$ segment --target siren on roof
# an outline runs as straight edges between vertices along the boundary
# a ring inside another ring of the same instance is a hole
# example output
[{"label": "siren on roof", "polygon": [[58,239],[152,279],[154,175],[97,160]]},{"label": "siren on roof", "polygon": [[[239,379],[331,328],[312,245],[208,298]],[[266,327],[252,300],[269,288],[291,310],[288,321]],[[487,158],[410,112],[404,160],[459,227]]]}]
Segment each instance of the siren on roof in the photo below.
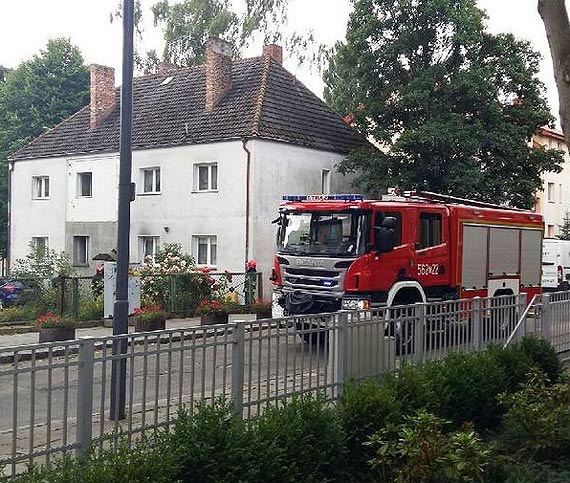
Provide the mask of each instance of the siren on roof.
[{"label": "siren on roof", "polygon": [[306,201],[309,202],[332,201],[341,201],[350,202],[363,201],[364,199],[363,195],[357,194],[337,194],[333,195],[327,194],[315,194],[313,195],[285,195],[282,197],[283,201],[302,202]]}]

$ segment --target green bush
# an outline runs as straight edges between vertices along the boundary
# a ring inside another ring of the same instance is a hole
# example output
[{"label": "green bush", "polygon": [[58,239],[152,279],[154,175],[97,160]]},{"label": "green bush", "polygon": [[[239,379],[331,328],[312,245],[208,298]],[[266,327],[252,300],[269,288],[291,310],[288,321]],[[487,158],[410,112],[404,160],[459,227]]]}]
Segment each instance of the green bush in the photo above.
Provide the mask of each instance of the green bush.
[{"label": "green bush", "polygon": [[539,463],[532,461],[513,461],[510,459],[505,463],[500,459],[493,463],[493,468],[489,473],[487,479],[487,483],[566,483],[570,482],[570,470],[567,468]]},{"label": "green bush", "polygon": [[536,371],[521,390],[513,394],[505,394],[500,398],[507,410],[503,420],[503,431],[499,440],[505,452],[512,453],[539,461],[559,462],[564,460],[570,462],[570,383],[565,381],[550,385],[546,375]]},{"label": "green bush", "polygon": [[406,367],[399,373],[386,378],[385,383],[387,390],[391,391],[395,400],[401,403],[403,414],[409,414],[424,408],[437,415],[453,422],[457,428],[465,421],[473,421],[479,430],[496,426],[499,422],[500,410],[496,397],[505,390],[505,373],[490,354],[483,352],[475,354],[452,354],[441,361],[433,361],[417,367]]},{"label": "green bush", "polygon": [[369,461],[373,456],[373,452],[370,446],[363,446],[369,437],[391,423],[397,424],[401,419],[401,404],[395,397],[394,393],[388,390],[375,380],[369,380],[359,384],[349,384],[344,388],[337,406],[339,416],[345,436],[345,442],[348,453],[348,463],[352,471],[358,474],[369,472]]},{"label": "green bush", "polygon": [[507,377],[507,386],[504,391],[512,392],[517,391],[521,385],[527,382],[529,374],[536,368],[547,375],[549,380],[554,383],[558,380],[562,372],[562,365],[552,345],[547,340],[530,337],[525,337],[519,342],[505,349],[501,346],[497,345],[488,348],[488,352],[504,370]]},{"label": "green bush", "polygon": [[179,413],[169,445],[178,452],[177,477],[179,481],[191,483],[226,483],[242,481],[249,481],[248,474],[257,470],[251,466],[251,448],[250,437],[245,424],[235,415],[232,405],[222,400],[217,400],[213,406],[202,404],[195,415],[191,417],[185,412]]},{"label": "green bush", "polygon": [[39,311],[35,307],[27,305],[19,305],[0,310],[0,324],[4,324],[8,325],[14,322],[26,322],[33,321],[39,315]]},{"label": "green bush", "polygon": [[304,396],[285,403],[280,407],[268,407],[258,419],[253,421],[250,430],[253,436],[254,448],[253,454],[255,459],[252,466],[260,469],[259,480],[243,479],[239,481],[283,483],[344,481],[340,478],[345,466],[344,437],[339,419],[334,408],[321,397]]},{"label": "green bush", "polygon": [[483,481],[484,472],[490,461],[491,451],[475,432],[468,428],[466,430],[446,433],[448,422],[424,411],[420,411],[411,416],[406,416],[404,422],[399,425],[390,424],[372,436],[367,444],[376,452],[370,463],[377,472],[382,482],[412,483],[420,482],[427,483],[466,482]]},{"label": "green bush", "polygon": [[129,448],[125,440],[121,440],[116,451],[93,452],[85,458],[77,460],[69,456],[55,462],[49,469],[37,467],[32,467],[28,472],[17,478],[3,480],[18,483],[163,483],[171,483],[176,481],[176,453],[170,445],[168,437],[163,433],[147,440],[139,442],[134,448]]},{"label": "green bush", "polygon": [[82,300],[79,305],[78,316],[78,320],[83,321],[99,320],[103,318],[103,314],[104,310],[103,305],[103,297],[99,296],[94,300]]}]

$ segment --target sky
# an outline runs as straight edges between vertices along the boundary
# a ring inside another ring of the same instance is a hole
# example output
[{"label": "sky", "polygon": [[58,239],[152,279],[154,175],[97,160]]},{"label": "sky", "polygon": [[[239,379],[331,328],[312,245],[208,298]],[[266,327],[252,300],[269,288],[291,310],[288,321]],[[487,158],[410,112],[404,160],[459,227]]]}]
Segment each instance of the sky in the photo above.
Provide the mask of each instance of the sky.
[{"label": "sky", "polygon": [[[115,11],[119,0],[0,0],[0,65],[15,67],[21,62],[30,58],[44,48],[49,38],[67,37],[80,48],[87,63],[96,63],[115,67],[118,75],[121,69],[122,36],[120,22],[110,22],[111,13]],[[536,10],[537,0],[478,0],[479,6],[487,11],[489,29],[493,32],[512,32],[516,37],[526,39],[543,55],[540,77],[546,86],[547,97],[554,115],[558,117],[558,101],[547,40],[542,22]],[[329,45],[344,38],[346,23],[351,9],[349,0],[292,0],[289,13],[289,21],[292,27],[299,31],[313,30],[317,41]],[[319,71],[305,66],[298,67],[294,59],[285,57],[284,65],[318,95],[322,96],[323,85]],[[146,14],[143,51],[154,47],[160,52],[162,45],[160,30],[152,27],[152,16],[149,9],[157,0],[142,0],[143,18]],[[262,45],[253,45],[245,55],[259,55]]]}]

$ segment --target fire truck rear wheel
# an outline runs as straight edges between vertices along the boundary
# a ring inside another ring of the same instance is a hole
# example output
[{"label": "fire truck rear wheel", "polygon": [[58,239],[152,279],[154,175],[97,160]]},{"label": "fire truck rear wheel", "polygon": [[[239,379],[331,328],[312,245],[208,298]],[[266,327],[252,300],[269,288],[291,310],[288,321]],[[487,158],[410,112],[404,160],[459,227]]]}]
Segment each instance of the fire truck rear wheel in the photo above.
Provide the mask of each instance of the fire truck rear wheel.
[{"label": "fire truck rear wheel", "polygon": [[[502,340],[509,336],[509,335],[514,328],[517,322],[517,308],[515,302],[510,298],[498,298],[491,300],[491,313],[487,322],[483,324],[484,332],[483,336],[485,340]],[[508,295],[513,296],[512,291],[505,292],[498,290],[492,297],[498,297]]]}]

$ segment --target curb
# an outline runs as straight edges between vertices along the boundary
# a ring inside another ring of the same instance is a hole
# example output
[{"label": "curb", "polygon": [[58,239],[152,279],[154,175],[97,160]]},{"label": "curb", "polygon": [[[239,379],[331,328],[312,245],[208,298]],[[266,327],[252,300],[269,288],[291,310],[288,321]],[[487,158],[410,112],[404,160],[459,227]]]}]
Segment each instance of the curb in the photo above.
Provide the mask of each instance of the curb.
[{"label": "curb", "polygon": [[[76,355],[79,351],[79,341],[82,339],[76,339],[76,343],[73,347],[67,346],[52,346],[43,350],[24,350],[17,354],[13,353],[0,356],[0,364],[10,364],[22,362],[26,362],[32,360],[32,354],[34,354],[34,359],[37,360],[47,359],[49,357],[61,357],[67,355]],[[207,329],[206,331],[198,333],[188,333],[183,336],[177,335],[170,336],[165,334],[154,336],[150,332],[147,337],[141,337],[140,339],[132,340],[127,342],[127,347],[137,346],[146,344],[168,344],[172,342],[179,342],[183,340],[201,339],[208,336],[214,335],[215,329]],[[94,351],[102,351],[104,347],[112,348],[114,341],[108,341],[104,342],[98,342],[94,344]],[[233,334],[233,327],[226,330],[228,334]],[[186,329],[174,329],[174,333],[177,331],[182,331]],[[130,358],[130,354],[126,353],[125,359]],[[111,360],[111,356],[109,358],[105,360]]]}]

